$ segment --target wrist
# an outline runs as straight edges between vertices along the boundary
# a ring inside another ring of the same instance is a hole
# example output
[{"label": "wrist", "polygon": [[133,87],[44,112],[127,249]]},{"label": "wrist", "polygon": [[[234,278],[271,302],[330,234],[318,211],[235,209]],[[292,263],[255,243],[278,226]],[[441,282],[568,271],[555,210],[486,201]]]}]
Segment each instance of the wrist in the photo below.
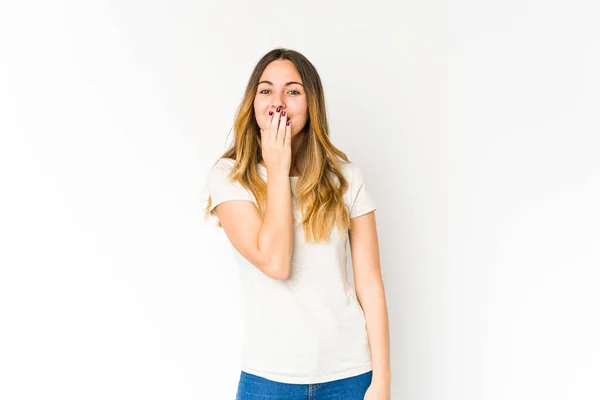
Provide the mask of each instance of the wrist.
[{"label": "wrist", "polygon": [[379,373],[375,371],[373,371],[372,380],[372,384],[387,386],[391,385],[391,374],[387,373]]},{"label": "wrist", "polygon": [[276,171],[278,172],[267,173],[267,183],[270,179],[272,181],[289,181],[289,174],[285,173],[286,172]]}]

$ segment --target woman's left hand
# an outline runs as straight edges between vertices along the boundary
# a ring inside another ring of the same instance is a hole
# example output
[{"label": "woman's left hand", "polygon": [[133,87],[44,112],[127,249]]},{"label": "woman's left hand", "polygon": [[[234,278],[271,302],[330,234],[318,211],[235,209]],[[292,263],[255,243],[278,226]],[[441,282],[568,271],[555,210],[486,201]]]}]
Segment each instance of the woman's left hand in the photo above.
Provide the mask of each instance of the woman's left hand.
[{"label": "woman's left hand", "polygon": [[369,387],[364,396],[364,400],[390,400],[390,385],[385,385],[374,383],[372,383]]}]

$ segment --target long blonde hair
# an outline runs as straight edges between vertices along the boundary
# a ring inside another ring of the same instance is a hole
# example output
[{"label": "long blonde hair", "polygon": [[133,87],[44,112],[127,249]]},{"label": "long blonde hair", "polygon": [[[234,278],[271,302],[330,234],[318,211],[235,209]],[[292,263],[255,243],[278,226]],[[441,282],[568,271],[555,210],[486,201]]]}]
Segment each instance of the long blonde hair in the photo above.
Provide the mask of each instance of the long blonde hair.
[{"label": "long blonde hair", "polygon": [[[264,217],[267,185],[258,172],[257,164],[263,161],[260,137],[260,128],[257,123],[254,108],[254,101],[260,77],[268,64],[275,60],[289,60],[294,64],[302,80],[307,98],[308,118],[302,132],[297,133],[307,135],[297,150],[294,162],[300,173],[296,188],[297,201],[302,213],[302,222],[305,234],[305,241],[316,242],[327,241],[334,223],[338,228],[340,236],[350,227],[349,212],[343,200],[343,195],[348,188],[348,183],[343,174],[339,159],[350,162],[345,153],[335,147],[330,141],[323,89],[318,72],[308,59],[298,52],[290,49],[278,48],[267,53],[259,60],[249,79],[243,99],[237,111],[234,124],[234,141],[230,148],[220,157],[236,160],[228,177],[237,181],[244,187],[252,192],[257,201],[260,215]],[[212,200],[209,195],[204,217],[208,218]]]}]

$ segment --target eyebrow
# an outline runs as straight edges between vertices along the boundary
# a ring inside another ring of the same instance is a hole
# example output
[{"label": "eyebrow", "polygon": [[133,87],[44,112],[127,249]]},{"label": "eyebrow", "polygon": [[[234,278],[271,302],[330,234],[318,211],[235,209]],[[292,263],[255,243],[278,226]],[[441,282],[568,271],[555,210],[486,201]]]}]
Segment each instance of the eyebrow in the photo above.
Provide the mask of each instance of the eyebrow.
[{"label": "eyebrow", "polygon": [[[289,82],[288,82],[283,86],[288,86],[293,84],[297,84],[303,86],[303,84],[299,82],[293,81]],[[258,83],[260,85],[261,83],[265,83],[271,85],[273,85],[274,84],[270,81],[265,80]]]}]

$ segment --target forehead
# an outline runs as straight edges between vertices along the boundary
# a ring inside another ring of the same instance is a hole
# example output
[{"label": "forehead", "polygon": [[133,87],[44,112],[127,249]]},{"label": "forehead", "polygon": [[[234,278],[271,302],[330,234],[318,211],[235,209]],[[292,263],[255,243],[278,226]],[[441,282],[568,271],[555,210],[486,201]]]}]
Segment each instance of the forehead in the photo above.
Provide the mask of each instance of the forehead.
[{"label": "forehead", "polygon": [[260,78],[258,82],[265,80],[271,81],[276,85],[281,84],[285,84],[285,82],[292,81],[302,82],[299,74],[296,68],[292,62],[288,60],[276,60],[267,65]]}]

